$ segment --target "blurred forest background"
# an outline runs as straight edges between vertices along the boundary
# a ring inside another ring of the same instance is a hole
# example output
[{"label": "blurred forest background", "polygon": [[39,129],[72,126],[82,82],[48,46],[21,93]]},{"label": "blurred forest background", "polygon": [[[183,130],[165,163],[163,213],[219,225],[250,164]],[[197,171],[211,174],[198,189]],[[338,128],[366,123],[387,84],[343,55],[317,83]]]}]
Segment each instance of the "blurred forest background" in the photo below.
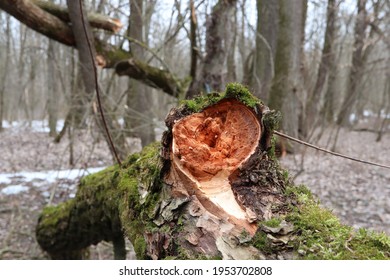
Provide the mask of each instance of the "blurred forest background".
[{"label": "blurred forest background", "polygon": [[[85,9],[90,15],[86,23],[94,38],[93,51],[97,54],[98,78],[107,121],[122,159],[128,154],[126,138],[139,136],[144,146],[154,140],[170,107],[176,105],[180,99],[192,97],[200,92],[222,91],[228,82],[242,82],[272,109],[280,110],[284,116],[282,129],[290,135],[311,141],[316,130],[329,126],[352,127],[365,118],[375,119],[365,129],[377,131],[379,141],[390,115],[390,0],[327,1],[287,0],[272,1],[220,0],[157,1],[153,0],[94,0],[85,2]],[[0,130],[5,122],[22,121],[29,123],[38,119],[48,119],[51,134],[58,142],[65,133],[72,133],[73,129],[83,127],[97,109],[93,81],[93,72],[82,58],[88,59],[88,53],[81,49],[82,42],[77,42],[70,32],[77,34],[78,27],[67,14],[66,1],[14,0],[0,0],[0,62]],[[56,128],[59,119],[65,120],[63,128]],[[337,132],[333,138],[333,149],[337,142]]]},{"label": "blurred forest background", "polygon": [[[0,0],[0,240],[0,258],[44,258],[34,239],[34,229],[39,212],[44,205],[57,203],[74,196],[76,179],[65,176],[54,181],[41,177],[29,180],[28,175],[14,172],[38,171],[107,166],[115,162],[115,154],[106,135],[97,104],[101,101],[107,124],[120,160],[159,138],[165,128],[164,119],[171,108],[180,104],[180,100],[225,89],[227,82],[238,82],[245,85],[271,108],[282,111],[283,119],[280,129],[291,136],[340,152],[389,165],[390,95],[390,0],[112,0],[84,0],[84,13],[80,10],[79,0]],[[333,157],[319,158],[319,154],[294,145],[287,145],[288,151],[296,154],[287,156],[282,162],[300,182],[305,183],[348,224],[388,231],[390,227],[390,175],[386,170],[344,161]],[[94,74],[93,60],[97,66],[97,83]],[[97,99],[96,84],[99,88],[101,100]],[[95,258],[103,258],[98,249]],[[37,133],[37,122],[41,128]]]}]

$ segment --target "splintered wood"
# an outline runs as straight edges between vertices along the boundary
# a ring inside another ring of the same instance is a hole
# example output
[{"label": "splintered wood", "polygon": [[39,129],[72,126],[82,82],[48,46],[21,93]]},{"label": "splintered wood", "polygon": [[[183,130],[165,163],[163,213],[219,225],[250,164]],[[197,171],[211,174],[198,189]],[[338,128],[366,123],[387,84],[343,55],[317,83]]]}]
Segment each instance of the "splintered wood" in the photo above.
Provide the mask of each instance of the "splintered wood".
[{"label": "splintered wood", "polygon": [[215,204],[223,209],[224,211],[238,219],[252,221],[251,213],[239,205],[235,198],[230,185],[228,177],[244,162],[253,154],[259,142],[261,131],[259,122],[251,110],[236,100],[228,99],[210,107],[199,113],[195,113],[180,120],[173,127],[173,160],[185,175],[195,182],[195,186]]}]

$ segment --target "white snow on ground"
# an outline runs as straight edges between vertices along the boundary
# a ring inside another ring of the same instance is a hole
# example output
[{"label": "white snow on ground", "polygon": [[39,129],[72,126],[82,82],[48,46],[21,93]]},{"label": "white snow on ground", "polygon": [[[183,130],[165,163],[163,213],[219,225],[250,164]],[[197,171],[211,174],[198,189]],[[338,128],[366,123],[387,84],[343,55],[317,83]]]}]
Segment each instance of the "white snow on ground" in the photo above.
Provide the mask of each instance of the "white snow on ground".
[{"label": "white snow on ground", "polygon": [[5,188],[1,190],[1,193],[7,195],[13,195],[17,194],[21,192],[27,191],[29,188],[29,187],[22,185],[10,185]]},{"label": "white snow on ground", "polygon": [[60,179],[66,179],[73,180],[77,178],[103,170],[106,167],[95,167],[97,168],[79,169],[57,170],[53,170],[38,172],[28,172],[6,173],[0,174],[0,183],[4,183],[8,182],[14,178],[21,178],[25,181],[31,181],[35,179],[45,180],[49,183],[52,183]]},{"label": "white snow on ground", "polygon": [[0,174],[0,184],[4,184],[9,186],[1,190],[1,193],[6,195],[17,194],[24,191],[27,191],[29,187],[25,186],[24,184],[10,185],[11,182],[16,179],[23,182],[32,182],[34,187],[38,187],[52,183],[62,179],[74,180],[80,177],[85,176],[89,174],[95,173],[104,169],[106,167],[95,167],[97,168],[79,169],[57,170],[58,171],[53,170],[38,172],[27,172],[5,173]]},{"label": "white snow on ground", "polygon": [[[21,129],[31,128],[31,131],[49,133],[49,131],[48,120],[34,120],[30,122],[26,121],[13,121],[11,122],[7,121],[3,121],[3,127],[6,128],[12,128],[13,131],[17,131]],[[61,130],[64,124],[64,120],[58,120],[56,129],[59,131]]]}]

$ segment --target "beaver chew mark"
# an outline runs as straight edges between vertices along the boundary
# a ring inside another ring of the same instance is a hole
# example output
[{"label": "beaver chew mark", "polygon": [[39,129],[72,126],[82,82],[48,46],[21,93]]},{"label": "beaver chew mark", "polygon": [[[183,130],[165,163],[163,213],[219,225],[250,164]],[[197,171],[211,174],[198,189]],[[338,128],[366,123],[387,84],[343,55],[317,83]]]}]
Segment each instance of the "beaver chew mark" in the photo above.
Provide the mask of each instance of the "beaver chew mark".
[{"label": "beaver chew mark", "polygon": [[228,213],[241,219],[247,218],[245,211],[237,203],[232,192],[228,177],[235,170],[254,152],[258,144],[261,131],[259,123],[252,111],[236,100],[225,100],[204,110],[203,112],[193,114],[182,119],[173,126],[173,148],[174,160],[182,171],[189,177],[196,182],[197,187],[216,204],[223,208]]},{"label": "beaver chew mark", "polygon": [[209,180],[221,170],[228,170],[230,173],[238,167],[254,150],[258,143],[260,132],[259,124],[253,113],[245,106],[235,100],[230,100],[219,103],[202,111],[204,112],[193,114],[184,118],[174,125],[174,140],[175,146],[174,152],[181,162],[198,181],[205,181]]}]

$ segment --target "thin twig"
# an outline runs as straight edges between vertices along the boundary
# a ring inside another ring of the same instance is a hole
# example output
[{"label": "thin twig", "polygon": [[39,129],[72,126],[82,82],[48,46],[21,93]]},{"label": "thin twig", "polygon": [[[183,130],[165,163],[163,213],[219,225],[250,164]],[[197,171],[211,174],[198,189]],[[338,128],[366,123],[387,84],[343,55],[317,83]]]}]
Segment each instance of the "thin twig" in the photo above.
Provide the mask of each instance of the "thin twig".
[{"label": "thin twig", "polygon": [[329,154],[347,159],[358,162],[366,164],[380,167],[388,169],[390,169],[390,166],[377,163],[363,160],[356,158],[355,158],[338,153],[319,147],[314,145],[295,138],[285,134],[278,131],[274,131],[275,134],[290,140],[298,143],[315,149]]},{"label": "thin twig", "polygon": [[79,5],[81,16],[84,33],[86,37],[89,50],[93,66],[94,73],[95,87],[97,98],[99,110],[102,120],[110,145],[119,166],[121,166],[121,161],[118,155],[107,125],[102,107],[100,97],[100,92],[98,82],[97,71],[90,41],[87,31],[84,19],[83,7],[82,0],[79,0]]}]

